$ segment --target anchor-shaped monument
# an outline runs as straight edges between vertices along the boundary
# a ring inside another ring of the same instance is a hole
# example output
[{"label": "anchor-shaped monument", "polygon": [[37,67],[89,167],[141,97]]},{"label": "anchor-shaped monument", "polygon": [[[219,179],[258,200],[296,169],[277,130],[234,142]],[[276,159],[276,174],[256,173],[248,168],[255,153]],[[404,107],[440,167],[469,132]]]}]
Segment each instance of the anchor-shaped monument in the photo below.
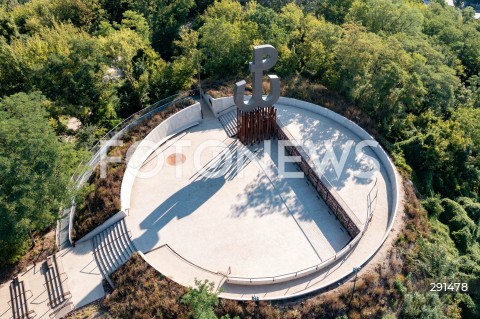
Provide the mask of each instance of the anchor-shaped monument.
[{"label": "anchor-shaped monument", "polygon": [[243,144],[248,145],[261,142],[269,138],[275,137],[276,117],[276,110],[273,105],[276,103],[280,95],[280,80],[278,76],[274,75],[268,75],[270,82],[270,94],[264,99],[262,93],[263,72],[268,70],[274,66],[278,59],[278,52],[273,46],[269,45],[254,46],[253,55],[253,62],[250,62],[249,69],[253,76],[253,82],[252,95],[249,100],[245,103],[245,88],[246,82],[243,80],[236,83],[234,90],[234,102],[237,107],[237,137]]}]

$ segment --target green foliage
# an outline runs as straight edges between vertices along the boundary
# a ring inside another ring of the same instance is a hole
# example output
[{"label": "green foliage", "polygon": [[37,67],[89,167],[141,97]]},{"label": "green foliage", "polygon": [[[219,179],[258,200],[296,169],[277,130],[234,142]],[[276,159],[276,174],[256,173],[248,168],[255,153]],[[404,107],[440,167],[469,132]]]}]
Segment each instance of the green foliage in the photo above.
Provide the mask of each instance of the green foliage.
[{"label": "green foliage", "polygon": [[462,299],[460,304],[462,309],[462,318],[476,318],[480,317],[480,304],[477,305],[470,295],[466,294],[462,294],[461,297]]},{"label": "green foliage", "polygon": [[102,62],[102,53],[99,49],[97,42],[91,39],[74,39],[69,41],[64,52],[47,56],[41,68],[35,74],[34,79],[36,86],[50,99],[57,101],[67,110],[66,114],[70,114],[77,117],[83,122],[87,121],[90,116],[97,117],[98,108],[101,104],[100,98],[101,94],[101,89],[100,85],[104,70],[104,65]]},{"label": "green foliage", "polygon": [[69,190],[70,177],[79,159],[71,146],[60,143],[48,121],[45,106],[48,102],[40,93],[20,93],[1,99],[0,104],[0,143],[2,147],[0,151],[0,206],[0,262],[9,263],[17,260],[26,247],[25,243],[26,237],[31,232],[44,229],[52,225],[56,220],[60,208],[68,199],[70,195]]},{"label": "green foliage", "polygon": [[455,253],[455,248],[452,249],[449,243],[451,240],[448,235],[448,230],[447,233],[443,232],[438,233],[428,241],[422,239],[419,243],[419,250],[415,261],[418,271],[417,275],[421,274],[420,278],[430,278],[436,282],[454,280],[458,270],[458,265],[457,256]]},{"label": "green foliage", "polygon": [[181,26],[186,23],[190,12],[195,6],[195,1],[191,0],[156,0],[154,6],[155,9],[151,16],[152,32],[152,45],[161,55],[163,57],[168,59],[171,55],[173,42],[176,37]]},{"label": "green foliage", "polygon": [[457,247],[460,251],[465,252],[470,248],[474,241],[474,239],[472,235],[471,229],[467,227],[465,227],[457,231],[453,231],[451,234],[454,241]]},{"label": "green foliage", "polygon": [[405,2],[400,1],[382,0],[356,0],[353,3],[346,18],[347,21],[355,22],[359,22],[366,27],[368,31],[378,33],[383,32],[390,34],[402,32],[405,33],[417,33],[421,32],[423,24],[423,15],[418,7],[412,6]]},{"label": "green foliage", "polygon": [[464,208],[470,218],[475,221],[480,222],[480,203],[469,203],[465,205],[464,204]]},{"label": "green foliage", "polygon": [[190,306],[192,310],[192,314],[193,318],[198,319],[215,319],[217,318],[214,312],[214,306],[218,304],[218,297],[215,292],[214,282],[210,282],[207,280],[203,281],[195,279],[196,288],[190,288],[186,294],[182,298],[182,302]]},{"label": "green foliage", "polygon": [[140,14],[134,11],[128,10],[123,13],[123,18],[121,22],[122,27],[130,29],[138,33],[145,43],[149,43],[150,33],[150,28],[145,18]]},{"label": "green foliage", "polygon": [[467,214],[466,213],[462,206],[458,203],[453,200],[447,198],[443,198],[441,203],[443,208],[444,208],[444,212],[441,216],[440,220],[445,223],[448,223],[449,221],[457,216],[464,216]]},{"label": "green foliage", "polygon": [[343,23],[346,16],[354,1],[355,0],[346,0],[342,1],[330,0],[300,0],[299,3],[307,12],[313,12],[317,15],[321,15],[327,20],[337,24]]},{"label": "green foliage", "polygon": [[17,36],[18,36],[18,30],[11,12],[7,11],[5,7],[1,6],[0,7],[0,37],[3,37],[8,43],[13,38]]},{"label": "green foliage", "polygon": [[246,60],[251,50],[250,46],[253,42],[252,34],[256,33],[257,26],[253,22],[244,21],[245,12],[241,5],[236,1],[230,0],[223,0],[219,2],[215,2],[213,6],[208,8],[205,13],[203,26],[199,29],[200,37],[200,45],[205,61],[204,67],[206,72],[211,75],[222,76],[230,75],[238,73],[246,64]]},{"label": "green foliage", "polygon": [[30,34],[39,32],[46,26],[52,27],[55,22],[69,22],[76,26],[85,30],[93,30],[98,22],[102,19],[104,12],[97,0],[31,0],[22,5],[15,6],[12,11],[12,16],[20,33],[25,34]]},{"label": "green foliage", "polygon": [[17,56],[10,46],[6,42],[4,39],[0,38],[0,84],[1,82],[0,91],[0,96],[10,95],[16,92],[20,91],[24,88],[26,80],[26,73],[27,71],[21,57]]},{"label": "green foliage", "polygon": [[427,209],[429,217],[437,218],[444,212],[444,208],[442,207],[440,198],[436,197],[430,197],[422,201],[422,205]]},{"label": "green foliage", "polygon": [[449,318],[445,313],[442,302],[439,297],[437,293],[429,293],[423,294],[418,292],[414,292],[408,294],[405,299],[401,312],[402,318],[409,319],[436,319]]}]

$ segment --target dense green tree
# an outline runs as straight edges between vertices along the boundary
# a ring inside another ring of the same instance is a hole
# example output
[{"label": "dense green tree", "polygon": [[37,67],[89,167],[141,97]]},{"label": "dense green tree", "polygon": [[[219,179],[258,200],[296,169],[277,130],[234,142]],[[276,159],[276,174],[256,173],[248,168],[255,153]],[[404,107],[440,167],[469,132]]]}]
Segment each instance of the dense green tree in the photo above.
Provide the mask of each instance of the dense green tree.
[{"label": "dense green tree", "polygon": [[35,75],[35,85],[49,98],[56,101],[62,105],[63,110],[59,111],[65,114],[70,114],[75,116],[85,122],[96,116],[100,95],[100,83],[105,69],[105,65],[102,60],[102,53],[99,49],[97,42],[90,39],[72,39],[69,44],[69,49],[66,53],[50,55]]},{"label": "dense green tree", "polygon": [[178,35],[180,30],[180,27],[187,22],[190,12],[195,6],[195,1],[191,0],[156,0],[155,3],[156,10],[153,14],[151,22],[152,26],[152,45],[160,54],[164,59],[169,59],[172,55],[172,46],[173,42]]},{"label": "dense green tree", "polygon": [[214,283],[207,280],[203,281],[195,279],[196,288],[190,288],[186,294],[182,298],[182,302],[189,305],[192,310],[192,317],[196,319],[217,319],[213,307],[218,304],[218,297],[214,290]]},{"label": "dense green tree", "polygon": [[0,37],[3,37],[8,43],[13,38],[17,36],[18,36],[18,29],[16,25],[12,13],[6,10],[5,6],[0,6]]},{"label": "dense green tree", "polygon": [[205,60],[204,64],[205,70],[209,75],[224,76],[237,74],[239,70],[244,70],[247,60],[250,56],[254,37],[257,33],[257,25],[254,23],[245,19],[245,13],[241,6],[238,2],[231,0],[223,0],[219,2],[215,2],[213,6],[208,8],[205,13],[203,26],[199,29],[200,37],[199,43]]},{"label": "dense green tree", "polygon": [[7,43],[5,40],[0,38],[0,96],[9,95],[20,91],[24,89],[26,82],[27,71],[24,62],[21,57],[17,55]]},{"label": "dense green tree", "polygon": [[380,0],[355,0],[352,5],[346,18],[347,21],[355,22],[359,22],[366,27],[369,31],[377,33],[384,32],[388,34],[401,32],[406,33],[417,33],[421,32],[423,24],[423,15],[419,9],[402,1]]},{"label": "dense green tree", "polygon": [[97,0],[33,0],[27,1],[24,5],[18,6],[14,6],[12,13],[15,23],[21,33],[26,33],[30,34],[40,32],[43,27],[47,26],[51,27],[55,22],[68,22],[82,29],[93,31],[104,16],[104,11]]},{"label": "dense green tree", "polygon": [[430,217],[438,218],[444,211],[444,209],[441,204],[441,199],[437,197],[428,197],[428,198],[422,201],[422,205],[427,209],[429,216]]},{"label": "dense green tree", "polygon": [[352,0],[337,1],[335,0],[300,0],[296,2],[298,2],[303,9],[304,7],[307,12],[312,12],[318,15],[324,16],[326,20],[338,24],[340,24],[344,22],[345,17],[347,14],[354,1]]},{"label": "dense green tree", "polygon": [[198,32],[187,28],[182,28],[180,32],[179,39],[174,42],[180,52],[175,56],[171,65],[171,82],[174,87],[183,90],[190,89],[195,79],[195,75],[198,74],[201,61],[200,51],[197,49],[198,45]]},{"label": "dense green tree", "polygon": [[0,169],[0,263],[15,261],[26,248],[25,241],[29,234],[37,230],[42,230],[55,222],[60,208],[70,197],[68,192],[71,174],[77,162],[75,153],[71,147],[59,141],[48,121],[45,105],[48,101],[38,93],[27,94],[21,93],[1,99],[0,105]]}]

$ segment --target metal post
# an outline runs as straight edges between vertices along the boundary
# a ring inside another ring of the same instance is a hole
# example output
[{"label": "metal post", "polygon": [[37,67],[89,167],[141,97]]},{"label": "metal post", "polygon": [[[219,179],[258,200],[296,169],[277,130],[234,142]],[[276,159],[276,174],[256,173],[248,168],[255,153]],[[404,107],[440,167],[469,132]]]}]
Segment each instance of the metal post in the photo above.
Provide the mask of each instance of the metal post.
[{"label": "metal post", "polygon": [[255,302],[254,307],[254,319],[258,318],[257,317],[257,308],[259,304],[259,297],[255,295],[254,296],[253,294],[252,299]]},{"label": "metal post", "polygon": [[349,301],[348,307],[350,310],[351,303],[353,299],[356,283],[357,278],[358,276],[358,272],[359,272],[361,268],[360,266],[358,267],[354,267],[353,270],[354,274],[355,272],[354,283],[353,285],[351,297]]}]

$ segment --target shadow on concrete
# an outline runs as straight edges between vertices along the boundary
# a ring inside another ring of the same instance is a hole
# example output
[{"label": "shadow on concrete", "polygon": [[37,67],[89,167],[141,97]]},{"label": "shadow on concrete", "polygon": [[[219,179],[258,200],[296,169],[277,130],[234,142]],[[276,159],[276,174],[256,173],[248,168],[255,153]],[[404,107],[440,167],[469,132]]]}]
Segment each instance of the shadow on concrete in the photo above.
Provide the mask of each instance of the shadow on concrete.
[{"label": "shadow on concrete", "polygon": [[[257,161],[260,171],[252,182],[247,185],[243,193],[237,196],[237,200],[231,207],[233,211],[232,217],[237,218],[241,217],[248,211],[254,211],[259,218],[267,215],[282,213],[293,218],[310,243],[314,235],[311,225],[304,230],[305,225],[302,221],[313,222],[322,233],[330,246],[337,252],[343,248],[351,238],[341,224],[331,212],[325,202],[320,198],[312,185],[304,178],[289,178],[279,175],[278,150],[278,143],[275,139],[271,144],[269,154],[265,152],[264,143],[257,147],[258,158],[269,158],[266,162]],[[285,162],[285,172],[298,172],[298,165],[292,162]]]},{"label": "shadow on concrete", "polygon": [[[355,148],[360,138],[339,124],[322,116],[307,116],[303,113],[310,113],[309,111],[305,111],[293,113],[286,108],[279,107],[277,111],[278,116],[284,125],[293,124],[297,127],[302,137],[303,141],[310,140],[315,143],[315,148],[316,156],[321,162],[327,152],[327,145],[331,146],[330,150],[334,152],[336,159],[340,159],[344,150],[347,151],[346,146],[349,141],[353,141],[353,144],[348,154],[343,170],[338,175],[330,161],[325,170],[324,175],[327,179],[338,192],[345,186],[345,182],[351,178],[358,184],[368,185],[374,181],[374,177],[368,178],[358,177],[358,174],[370,171],[373,167],[372,163],[360,157],[355,154]],[[371,149],[364,147],[361,152],[372,157],[376,157]]]},{"label": "shadow on concrete", "polygon": [[160,240],[158,232],[171,221],[174,219],[181,219],[188,216],[194,212],[223,187],[226,182],[234,179],[250,161],[245,161],[242,166],[238,165],[236,148],[243,147],[235,140],[223,151],[203,167],[193,178],[192,182],[172,195],[146,217],[140,224],[140,228],[147,230],[138,238],[134,240],[140,250],[146,253],[156,246]]}]

